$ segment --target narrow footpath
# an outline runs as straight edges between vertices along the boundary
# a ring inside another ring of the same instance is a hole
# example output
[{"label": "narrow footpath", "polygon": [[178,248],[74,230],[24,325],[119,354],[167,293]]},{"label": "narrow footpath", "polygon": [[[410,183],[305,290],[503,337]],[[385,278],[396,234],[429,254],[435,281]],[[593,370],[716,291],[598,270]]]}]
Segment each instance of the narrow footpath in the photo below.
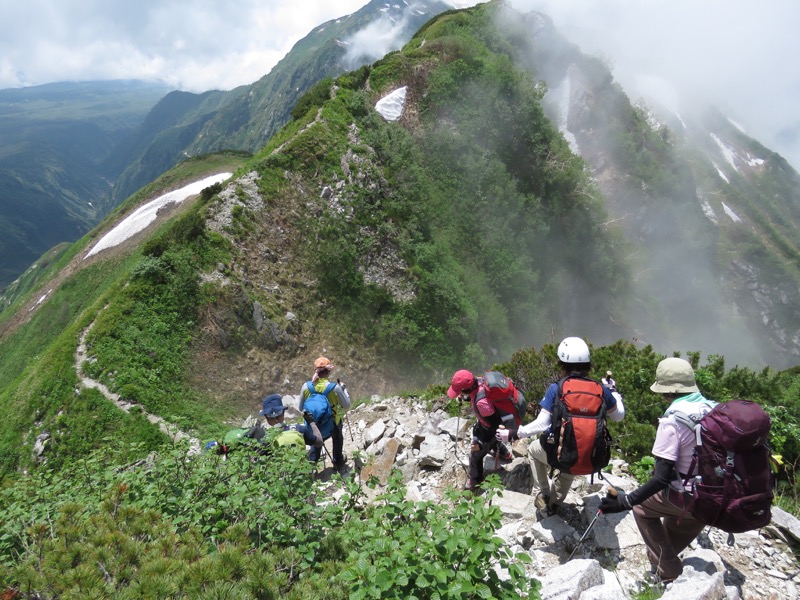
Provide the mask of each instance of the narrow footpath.
[{"label": "narrow footpath", "polygon": [[141,408],[148,421],[159,426],[160,430],[174,441],[189,440],[191,454],[199,453],[201,449],[201,441],[182,431],[176,425],[166,422],[162,417],[148,413],[140,405],[127,402],[102,383],[92,379],[85,374],[82,367],[87,358],[86,337],[94,325],[94,321],[81,334],[75,355],[75,369],[83,388],[98,389],[105,397],[116,405],[119,409],[129,413],[134,406]]}]

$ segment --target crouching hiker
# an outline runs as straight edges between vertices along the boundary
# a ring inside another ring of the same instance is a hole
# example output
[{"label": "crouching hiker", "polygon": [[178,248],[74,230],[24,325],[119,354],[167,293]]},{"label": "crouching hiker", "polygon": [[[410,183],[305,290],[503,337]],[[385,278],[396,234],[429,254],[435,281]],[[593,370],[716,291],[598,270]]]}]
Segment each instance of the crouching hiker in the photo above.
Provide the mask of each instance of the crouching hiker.
[{"label": "crouching hiker", "polygon": [[704,398],[699,392],[691,365],[683,359],[672,357],[661,361],[656,368],[656,381],[649,388],[671,403],[664,417],[660,418],[652,451],[656,460],[653,474],[647,482],[632,492],[602,499],[599,509],[604,513],[616,513],[632,509],[636,523],[644,541],[651,566],[651,576],[656,582],[667,583],[677,578],[684,570],[679,555],[705,527],[689,511],[671,501],[670,489],[683,490],[683,481],[692,478],[696,473],[689,473],[696,442],[694,431],[678,423],[675,416],[676,411],[697,416],[710,412],[715,403]]},{"label": "crouching hiker", "polygon": [[[550,385],[540,403],[541,408],[537,419],[515,431],[498,431],[497,438],[502,441],[542,435],[528,445],[528,452],[532,470],[534,502],[537,508],[546,516],[554,515],[566,497],[576,475],[590,475],[599,471],[610,462],[610,439],[606,427],[606,416],[615,421],[621,421],[625,413],[621,395],[587,376],[591,368],[590,351],[585,341],[577,337],[566,337],[558,346],[557,355],[563,378]],[[551,484],[548,473],[552,469],[557,471]]]},{"label": "crouching hiker", "polygon": [[469,401],[477,420],[473,428],[469,467],[469,477],[463,489],[475,491],[484,479],[484,457],[490,452],[494,452],[497,459],[506,462],[513,459],[511,451],[496,439],[496,433],[502,426],[508,431],[516,431],[520,424],[525,411],[525,397],[504,374],[494,371],[488,371],[481,377],[477,377],[467,370],[459,370],[454,375],[446,394],[452,399],[458,397],[460,401]]},{"label": "crouching hiker", "polygon": [[310,461],[314,461],[313,453],[318,453],[323,444],[323,438],[317,426],[313,421],[307,425],[285,423],[285,413],[287,408],[282,402],[282,397],[278,394],[271,394],[264,398],[260,414],[265,417],[267,428],[259,424],[252,427],[245,437],[263,441],[269,440],[278,447],[295,446],[304,448],[310,446],[308,457]]}]

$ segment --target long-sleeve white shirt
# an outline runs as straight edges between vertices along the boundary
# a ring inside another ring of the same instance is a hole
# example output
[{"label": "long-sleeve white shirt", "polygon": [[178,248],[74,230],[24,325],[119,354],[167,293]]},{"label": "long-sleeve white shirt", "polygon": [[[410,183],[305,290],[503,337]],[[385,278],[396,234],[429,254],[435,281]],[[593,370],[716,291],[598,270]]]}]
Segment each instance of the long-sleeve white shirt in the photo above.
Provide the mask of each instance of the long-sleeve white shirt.
[{"label": "long-sleeve white shirt", "polygon": [[[530,423],[520,427],[517,431],[517,437],[522,438],[533,437],[548,430],[552,423],[552,412],[542,409],[536,419]],[[615,409],[607,412],[609,419],[618,422],[624,418],[625,412],[622,396],[617,392],[612,392],[617,402]]]}]

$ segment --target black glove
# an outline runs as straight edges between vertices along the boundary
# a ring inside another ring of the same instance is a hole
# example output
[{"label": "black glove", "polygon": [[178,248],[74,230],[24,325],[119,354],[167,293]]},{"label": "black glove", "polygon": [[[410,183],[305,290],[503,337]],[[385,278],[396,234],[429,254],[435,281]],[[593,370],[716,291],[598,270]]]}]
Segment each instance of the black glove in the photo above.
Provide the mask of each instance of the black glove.
[{"label": "black glove", "polygon": [[632,507],[626,494],[622,493],[618,493],[617,495],[608,495],[602,499],[600,504],[599,509],[603,514],[619,513],[631,509]]},{"label": "black glove", "polygon": [[315,421],[313,415],[313,414],[308,411],[304,411],[303,416],[304,419],[309,423],[314,423]]}]

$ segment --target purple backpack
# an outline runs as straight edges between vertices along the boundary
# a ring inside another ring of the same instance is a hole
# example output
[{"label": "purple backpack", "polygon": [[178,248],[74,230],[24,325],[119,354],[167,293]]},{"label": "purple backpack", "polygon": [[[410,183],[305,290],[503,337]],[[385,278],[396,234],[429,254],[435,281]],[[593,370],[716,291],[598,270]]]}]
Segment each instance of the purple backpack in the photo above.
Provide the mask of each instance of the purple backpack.
[{"label": "purple backpack", "polygon": [[680,412],[672,413],[677,421],[691,428],[695,433],[697,443],[685,484],[691,482],[690,489],[683,496],[683,504],[692,515],[701,522],[730,533],[738,533],[766,526],[771,521],[771,505],[774,497],[769,448],[767,444],[771,421],[766,412],[755,402],[744,400],[732,400],[717,405],[704,415],[691,416]]}]

